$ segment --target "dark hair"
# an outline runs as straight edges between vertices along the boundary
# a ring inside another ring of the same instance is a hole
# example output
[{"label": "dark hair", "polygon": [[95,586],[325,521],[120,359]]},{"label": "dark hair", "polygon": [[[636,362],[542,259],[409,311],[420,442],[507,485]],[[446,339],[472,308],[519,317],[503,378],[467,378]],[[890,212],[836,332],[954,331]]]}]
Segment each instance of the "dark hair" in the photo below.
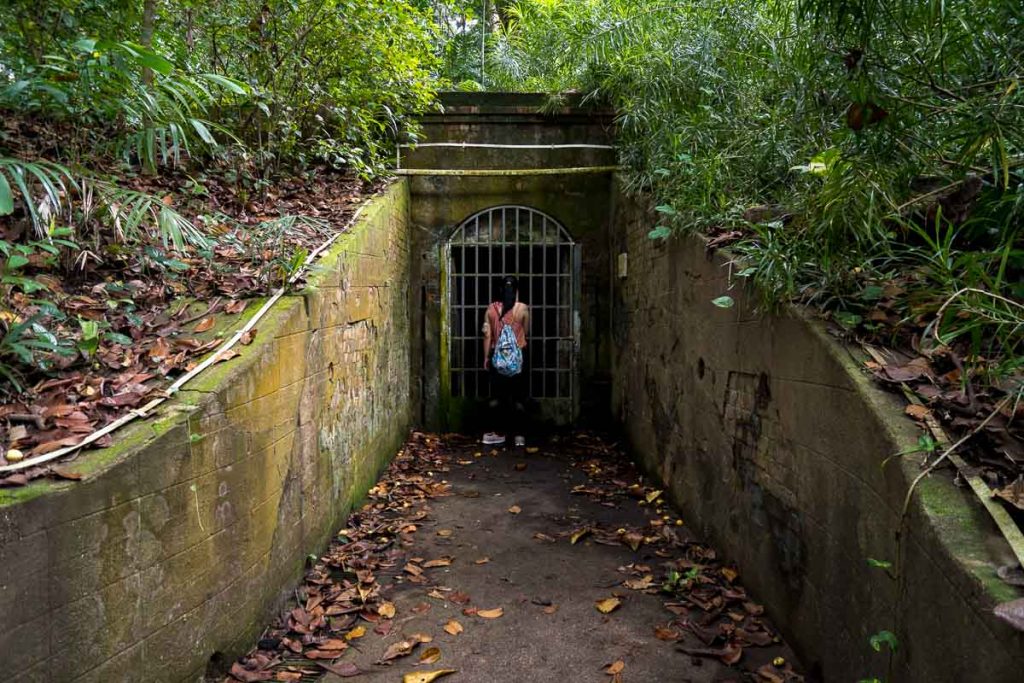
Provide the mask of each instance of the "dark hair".
[{"label": "dark hair", "polygon": [[503,317],[507,312],[513,308],[516,302],[519,286],[517,278],[513,276],[507,276],[502,279],[500,292],[500,296],[502,304],[501,316]]}]

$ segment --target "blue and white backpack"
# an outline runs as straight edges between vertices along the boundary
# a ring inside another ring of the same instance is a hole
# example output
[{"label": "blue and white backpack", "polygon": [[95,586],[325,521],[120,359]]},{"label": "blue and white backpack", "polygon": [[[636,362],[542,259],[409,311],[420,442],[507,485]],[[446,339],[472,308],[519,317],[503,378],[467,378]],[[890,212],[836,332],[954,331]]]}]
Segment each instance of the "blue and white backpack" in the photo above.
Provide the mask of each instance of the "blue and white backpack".
[{"label": "blue and white backpack", "polygon": [[521,373],[523,364],[523,355],[518,343],[513,325],[502,322],[499,310],[500,331],[492,358],[492,363],[496,371],[503,376],[512,377]]}]

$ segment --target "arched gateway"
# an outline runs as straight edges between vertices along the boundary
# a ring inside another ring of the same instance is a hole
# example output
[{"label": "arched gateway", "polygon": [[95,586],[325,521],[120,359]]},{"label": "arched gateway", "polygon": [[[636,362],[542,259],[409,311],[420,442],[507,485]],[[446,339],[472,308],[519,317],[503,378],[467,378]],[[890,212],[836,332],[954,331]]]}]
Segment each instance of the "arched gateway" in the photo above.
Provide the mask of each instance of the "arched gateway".
[{"label": "arched gateway", "polygon": [[559,424],[568,424],[576,417],[578,392],[577,359],[579,344],[579,292],[580,250],[566,229],[551,216],[530,207],[512,205],[489,208],[464,220],[452,234],[444,247],[442,283],[443,308],[442,333],[442,399],[460,412],[489,397],[487,374],[484,370],[480,329],[487,305],[494,300],[497,284],[505,275],[516,275],[520,282],[520,299],[531,307],[530,357],[528,370],[530,397],[535,401],[542,419]]}]

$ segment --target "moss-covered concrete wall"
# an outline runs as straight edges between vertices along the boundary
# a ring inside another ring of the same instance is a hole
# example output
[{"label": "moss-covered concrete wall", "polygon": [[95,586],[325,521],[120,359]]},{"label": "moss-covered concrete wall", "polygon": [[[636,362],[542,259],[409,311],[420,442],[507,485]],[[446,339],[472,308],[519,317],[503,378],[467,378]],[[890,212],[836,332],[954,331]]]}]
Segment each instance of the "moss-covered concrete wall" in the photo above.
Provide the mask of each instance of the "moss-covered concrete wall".
[{"label": "moss-covered concrete wall", "polygon": [[248,648],[301,574],[306,555],[322,548],[401,444],[411,423],[410,373],[408,189],[400,182],[372,203],[358,223],[329,250],[304,292],[282,299],[258,325],[255,341],[236,358],[199,377],[154,420],[141,422],[117,434],[113,448],[83,454],[67,468],[85,474],[82,482],[39,481],[19,490],[0,490],[0,669],[9,681],[197,681],[219,652],[227,662]]},{"label": "moss-covered concrete wall", "polygon": [[[914,447],[919,433],[894,399],[876,388],[858,361],[817,323],[795,312],[774,316],[760,314],[740,284],[732,288],[725,257],[710,255],[696,238],[654,243],[646,235],[657,222],[651,209],[617,194],[613,234],[613,257],[628,253],[628,274],[613,286],[614,408],[640,461],[667,484],[691,526],[737,562],[744,579],[821,681],[853,681],[877,677],[890,683],[932,681],[1020,682],[1024,664],[1024,636],[991,615],[993,605],[1021,594],[998,580],[994,570],[1013,556],[979,504],[940,473],[920,486],[901,547],[894,538],[909,480],[919,471],[920,456],[895,458],[883,469],[884,459]],[[901,644],[895,658],[873,651],[869,636],[883,630],[895,632]],[[894,563],[899,580],[868,564],[868,558]],[[736,300],[733,309],[717,308],[711,300],[727,294]]]}]

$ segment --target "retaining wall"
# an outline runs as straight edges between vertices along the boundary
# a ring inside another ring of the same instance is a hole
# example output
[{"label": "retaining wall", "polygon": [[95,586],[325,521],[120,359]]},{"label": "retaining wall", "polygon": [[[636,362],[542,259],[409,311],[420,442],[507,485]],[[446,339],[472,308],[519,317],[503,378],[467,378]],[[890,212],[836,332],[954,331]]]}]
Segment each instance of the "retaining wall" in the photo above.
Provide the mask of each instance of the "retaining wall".
[{"label": "retaining wall", "polygon": [[212,367],[154,419],[137,423],[117,434],[113,448],[86,453],[66,467],[86,476],[81,482],[37,481],[22,489],[0,491],[0,670],[9,681],[200,681],[211,659],[228,663],[248,648],[301,575],[307,553],[322,549],[406,437],[413,414],[410,397],[409,197],[406,183],[398,183],[373,202],[356,225],[322,258],[305,292],[282,299],[258,325],[255,340],[233,360]]},{"label": "retaining wall", "polygon": [[[995,569],[1013,556],[972,494],[954,487],[948,474],[933,475],[918,488],[903,545],[897,548],[895,533],[908,483],[919,470],[920,457],[895,458],[883,469],[882,460],[915,446],[919,432],[893,397],[880,391],[862,369],[863,363],[818,324],[795,311],[780,315],[762,315],[741,285],[732,286],[723,255],[709,255],[696,237],[654,242],[646,236],[658,220],[648,207],[617,194],[612,231],[612,261],[628,253],[628,271],[613,286],[614,408],[641,463],[665,482],[691,526],[738,564],[745,584],[761,599],[811,672],[828,682],[876,678],[888,681],[1020,681],[1024,667],[1024,636],[990,614],[995,603],[1021,596],[995,576]],[[893,659],[870,648],[869,636],[883,630],[895,632],[901,644]],[[896,563],[900,579],[868,565],[868,558]],[[727,293],[736,300],[734,309],[717,308],[711,301]]]}]

